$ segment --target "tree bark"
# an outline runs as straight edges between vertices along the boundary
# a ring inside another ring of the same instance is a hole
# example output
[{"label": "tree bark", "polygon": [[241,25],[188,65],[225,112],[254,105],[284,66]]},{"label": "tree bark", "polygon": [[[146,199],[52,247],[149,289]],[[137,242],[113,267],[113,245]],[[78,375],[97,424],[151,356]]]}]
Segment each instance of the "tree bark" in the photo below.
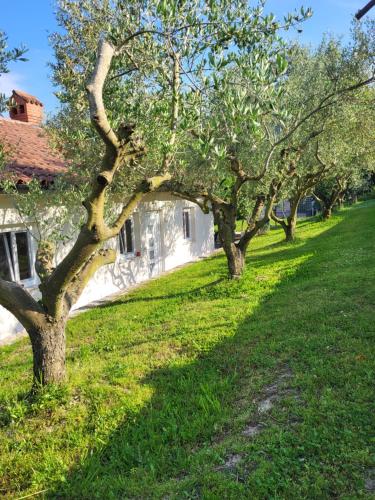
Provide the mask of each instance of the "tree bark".
[{"label": "tree bark", "polygon": [[230,279],[238,279],[243,274],[245,263],[244,253],[238,246],[235,241],[236,219],[237,211],[235,205],[225,204],[217,204],[213,203],[213,207],[218,226],[218,231],[223,247],[227,260],[228,270]]},{"label": "tree bark", "polygon": [[338,198],[338,204],[339,210],[342,210],[344,207],[344,201],[345,195],[340,195]]},{"label": "tree bark", "polygon": [[287,227],[283,229],[285,230],[286,241],[291,242],[295,241],[295,237],[298,213],[298,208],[301,201],[305,193],[305,189],[301,189],[296,192],[294,197],[290,199],[290,214],[287,220]]},{"label": "tree bark", "polygon": [[64,382],[66,376],[65,361],[66,342],[65,333],[65,322],[47,324],[43,329],[32,330],[28,332],[31,340],[33,355],[33,362],[34,384],[36,386],[51,384],[58,384]]},{"label": "tree bark", "polygon": [[313,194],[314,198],[319,202],[321,210],[321,216],[323,220],[327,220],[331,217],[333,208],[334,205],[337,200],[337,195],[333,194],[329,197],[322,197],[324,196],[318,197],[314,192]]},{"label": "tree bark", "polygon": [[332,213],[332,206],[330,205],[326,206],[323,206],[322,212],[322,216],[323,220],[327,220],[331,217]]},{"label": "tree bark", "polygon": [[290,204],[291,206],[291,212],[289,216],[285,219],[280,218],[276,216],[273,210],[271,216],[272,220],[281,225],[284,231],[285,235],[285,242],[291,242],[295,241],[296,228],[297,222],[297,212],[299,203],[299,199],[295,201],[291,200]]},{"label": "tree bark", "polygon": [[58,322],[48,315],[41,305],[31,296],[27,290],[17,283],[4,281],[0,279],[0,303],[19,320],[26,330],[30,338],[33,352],[33,362],[34,386],[36,387],[50,383],[61,383],[65,378],[65,326],[66,320]]},{"label": "tree bark", "polygon": [[227,259],[229,275],[230,279],[239,279],[242,275],[244,271],[245,267],[245,255],[239,247],[233,242],[229,244],[223,244],[224,251],[226,255]]},{"label": "tree bark", "polygon": [[285,237],[287,242],[291,242],[295,241],[296,227],[296,218],[294,215],[292,218],[288,218],[288,224],[287,224],[283,227],[285,232]]}]

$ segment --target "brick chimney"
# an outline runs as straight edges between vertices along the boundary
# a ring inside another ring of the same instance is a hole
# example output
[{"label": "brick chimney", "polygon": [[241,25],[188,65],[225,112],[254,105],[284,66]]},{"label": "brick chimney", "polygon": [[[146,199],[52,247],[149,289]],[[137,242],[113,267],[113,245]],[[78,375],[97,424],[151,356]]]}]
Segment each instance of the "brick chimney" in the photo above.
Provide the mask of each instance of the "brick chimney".
[{"label": "brick chimney", "polygon": [[12,95],[9,101],[9,112],[11,120],[16,120],[31,123],[38,125],[42,124],[43,118],[43,104],[35,97],[22,91],[17,90],[13,90]]}]

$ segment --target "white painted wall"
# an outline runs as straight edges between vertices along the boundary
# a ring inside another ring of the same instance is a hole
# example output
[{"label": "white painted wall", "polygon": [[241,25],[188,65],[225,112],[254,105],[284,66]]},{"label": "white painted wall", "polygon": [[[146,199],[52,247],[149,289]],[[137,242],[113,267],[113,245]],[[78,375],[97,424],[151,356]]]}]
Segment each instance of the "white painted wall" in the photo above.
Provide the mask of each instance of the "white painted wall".
[{"label": "white painted wall", "polygon": [[[148,255],[146,240],[146,213],[152,211],[158,211],[160,222],[160,273],[174,268],[185,263],[210,254],[214,249],[214,231],[212,214],[205,215],[199,207],[189,202],[175,198],[166,193],[148,194],[138,207],[133,216],[134,221],[135,253],[131,256],[120,255],[117,238],[112,240],[107,245],[118,249],[118,256],[115,264],[101,268],[90,281],[82,295],[73,309],[127,288],[131,285],[149,279]],[[0,194],[0,232],[23,228],[19,215],[13,207],[11,198]],[[0,340],[20,332],[23,328],[13,315],[0,306]],[[182,214],[184,208],[190,208],[192,217],[191,240],[184,239]],[[72,243],[59,247],[56,256],[57,263],[68,252]],[[38,296],[37,279],[35,275],[33,280],[25,284],[34,296]],[[36,242],[31,238],[32,252],[35,257]]]}]

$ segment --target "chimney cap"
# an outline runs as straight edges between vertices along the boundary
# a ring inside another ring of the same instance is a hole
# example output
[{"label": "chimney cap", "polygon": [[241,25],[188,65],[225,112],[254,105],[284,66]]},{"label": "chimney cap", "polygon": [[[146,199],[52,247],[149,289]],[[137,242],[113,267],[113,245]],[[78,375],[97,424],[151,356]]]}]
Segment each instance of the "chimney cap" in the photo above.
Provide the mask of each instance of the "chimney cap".
[{"label": "chimney cap", "polygon": [[33,95],[27,93],[20,90],[13,90],[12,93],[12,97],[17,96],[24,100],[27,103],[34,104],[43,107],[43,103]]}]

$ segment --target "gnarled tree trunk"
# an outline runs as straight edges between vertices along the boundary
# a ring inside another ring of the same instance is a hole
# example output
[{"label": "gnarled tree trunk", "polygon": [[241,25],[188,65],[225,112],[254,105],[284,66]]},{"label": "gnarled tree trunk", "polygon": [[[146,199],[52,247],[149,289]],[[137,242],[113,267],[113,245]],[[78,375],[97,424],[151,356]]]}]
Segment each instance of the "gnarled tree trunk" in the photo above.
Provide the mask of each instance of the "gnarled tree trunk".
[{"label": "gnarled tree trunk", "polygon": [[298,208],[301,198],[302,197],[297,197],[290,200],[290,214],[285,220],[277,216],[273,210],[271,216],[272,220],[281,225],[284,231],[285,235],[285,242],[291,242],[295,241],[296,235],[297,218]]},{"label": "gnarled tree trunk", "polygon": [[284,227],[286,242],[291,242],[295,241],[296,235],[296,218],[294,217],[292,218],[288,218],[288,224]]},{"label": "gnarled tree trunk", "polygon": [[332,215],[333,208],[337,198],[336,196],[327,197],[318,197],[314,192],[313,195],[318,202],[319,202],[321,210],[321,216],[323,220],[328,220]]},{"label": "gnarled tree trunk", "polygon": [[65,329],[65,321],[60,323],[46,323],[42,329],[33,329],[28,332],[31,340],[33,355],[33,366],[34,380],[37,385],[56,384],[63,382],[66,376],[65,363],[66,356],[65,355],[66,348]]},{"label": "gnarled tree trunk", "polygon": [[322,216],[323,220],[327,220],[332,216],[332,212],[333,206],[331,205],[327,205],[329,206],[324,205],[322,208]]},{"label": "gnarled tree trunk", "polygon": [[290,199],[290,214],[287,220],[287,225],[285,233],[287,242],[291,242],[295,241],[296,235],[295,236],[296,230],[297,221],[298,213],[298,208],[302,198],[303,198],[304,192],[305,191],[299,190],[294,197]]},{"label": "gnarled tree trunk", "polygon": [[314,197],[320,204],[322,212],[322,216],[323,220],[329,219],[331,217],[333,209],[338,201],[340,208],[342,208],[343,202],[347,189],[350,175],[345,176],[347,177],[342,178],[336,177],[336,186],[329,195],[322,195],[318,196],[315,192],[312,193]]},{"label": "gnarled tree trunk", "polygon": [[243,251],[237,246],[237,244],[232,242],[228,245],[223,244],[223,248],[227,258],[228,269],[229,273],[229,277],[232,279],[239,279],[243,273],[245,268],[245,255]]},{"label": "gnarled tree trunk", "polygon": [[235,206],[230,204],[218,204],[213,203],[214,214],[218,225],[218,231],[227,260],[229,276],[232,279],[238,279],[243,273],[245,265],[245,261],[244,254],[235,242],[236,224],[236,219],[237,211]]},{"label": "gnarled tree trunk", "polygon": [[344,204],[345,194],[340,194],[338,198],[338,206],[339,210],[342,210],[344,208]]}]

